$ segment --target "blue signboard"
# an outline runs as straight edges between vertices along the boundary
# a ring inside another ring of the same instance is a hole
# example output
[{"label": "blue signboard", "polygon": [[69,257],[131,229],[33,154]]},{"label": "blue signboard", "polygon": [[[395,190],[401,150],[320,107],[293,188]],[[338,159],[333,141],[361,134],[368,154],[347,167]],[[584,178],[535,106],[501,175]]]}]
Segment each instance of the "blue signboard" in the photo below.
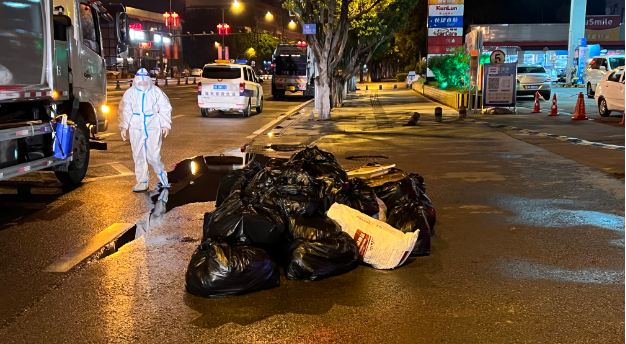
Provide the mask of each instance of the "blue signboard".
[{"label": "blue signboard", "polygon": [[306,35],[312,35],[316,34],[316,24],[303,24],[303,34]]},{"label": "blue signboard", "polygon": [[494,64],[490,63],[483,65],[483,107],[511,107],[515,106],[516,99],[517,63]]},{"label": "blue signboard", "polygon": [[463,27],[463,16],[428,16],[428,28],[447,27]]}]

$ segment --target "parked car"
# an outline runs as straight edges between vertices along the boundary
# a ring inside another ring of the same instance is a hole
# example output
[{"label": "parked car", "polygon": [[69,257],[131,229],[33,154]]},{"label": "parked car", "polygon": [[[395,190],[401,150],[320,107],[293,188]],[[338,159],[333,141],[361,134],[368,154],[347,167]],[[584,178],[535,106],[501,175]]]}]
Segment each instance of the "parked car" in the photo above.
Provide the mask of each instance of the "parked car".
[{"label": "parked car", "polygon": [[106,72],[107,76],[110,75],[116,76],[121,74],[121,72],[112,70],[107,70]]},{"label": "parked car", "polygon": [[625,100],[624,91],[624,66],[622,66],[606,74],[602,80],[598,82],[595,94],[595,99],[599,109],[599,113],[602,117],[606,117],[610,115],[612,111],[620,112],[624,112],[625,107],[624,104]]},{"label": "parked car", "polygon": [[189,69],[183,69],[181,73],[182,78],[183,77],[187,77],[190,76],[191,72]]},{"label": "parked car", "polygon": [[203,70],[204,69],[198,68],[193,68],[190,73],[190,76],[195,77],[201,77]]},{"label": "parked car", "polygon": [[542,97],[547,100],[551,95],[551,79],[549,75],[546,71],[543,66],[537,65],[528,65],[522,64],[517,66],[517,96],[528,95],[534,96],[536,92],[539,92]]},{"label": "parked car", "polygon": [[597,87],[597,83],[613,70],[619,67],[623,67],[625,64],[625,55],[612,55],[610,56],[596,56],[591,60],[584,76],[585,83],[587,91],[587,95],[589,98],[593,98]]},{"label": "parked car", "polygon": [[149,72],[150,75],[156,77],[160,75],[161,70],[158,66],[157,68],[151,69]]},{"label": "parked car", "polygon": [[255,106],[257,114],[262,112],[263,108],[264,95],[262,86],[260,85],[263,81],[257,77],[251,67],[245,65],[235,64],[217,64],[213,63],[204,66],[198,86],[198,102],[203,117],[207,117],[209,112],[216,110],[224,112],[235,110],[243,114],[244,118],[251,116],[251,108]]}]

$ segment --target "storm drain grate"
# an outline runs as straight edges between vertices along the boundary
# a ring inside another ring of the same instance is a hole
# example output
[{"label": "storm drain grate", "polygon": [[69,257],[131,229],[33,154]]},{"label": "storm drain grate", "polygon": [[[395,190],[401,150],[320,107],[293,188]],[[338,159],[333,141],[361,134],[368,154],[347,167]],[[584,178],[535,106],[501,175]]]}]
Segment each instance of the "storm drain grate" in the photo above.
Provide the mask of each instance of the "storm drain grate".
[{"label": "storm drain grate", "polygon": [[371,161],[384,160],[389,158],[387,156],[377,155],[364,155],[362,156],[351,156],[346,158],[347,160],[360,161]]}]

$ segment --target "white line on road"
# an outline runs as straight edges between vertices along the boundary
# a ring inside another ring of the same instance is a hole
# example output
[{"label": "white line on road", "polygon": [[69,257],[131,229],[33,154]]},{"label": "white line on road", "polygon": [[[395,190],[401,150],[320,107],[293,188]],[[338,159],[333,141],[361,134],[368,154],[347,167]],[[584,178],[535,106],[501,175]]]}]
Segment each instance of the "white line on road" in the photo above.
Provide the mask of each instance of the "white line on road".
[{"label": "white line on road", "polygon": [[296,111],[310,104],[314,100],[310,100],[306,102],[305,102],[293,107],[286,112],[286,115],[279,116],[278,118],[262,127],[259,129],[253,132],[252,135],[247,136],[246,139],[251,139],[257,136],[283,119],[291,115]]},{"label": "white line on road", "polygon": [[83,246],[75,249],[69,252],[65,255],[48,266],[44,271],[49,272],[66,272],[73,268],[74,266],[90,256],[105,245],[111,242],[129,229],[133,227],[133,224],[127,223],[115,223],[94,236]]},{"label": "white line on road", "polygon": [[116,133],[105,133],[97,136],[100,136],[98,137],[104,138],[114,135],[116,135]]},{"label": "white line on road", "polygon": [[133,172],[129,169],[120,163],[118,162],[113,162],[108,164],[120,173],[120,174],[125,175],[134,175],[134,172]]}]

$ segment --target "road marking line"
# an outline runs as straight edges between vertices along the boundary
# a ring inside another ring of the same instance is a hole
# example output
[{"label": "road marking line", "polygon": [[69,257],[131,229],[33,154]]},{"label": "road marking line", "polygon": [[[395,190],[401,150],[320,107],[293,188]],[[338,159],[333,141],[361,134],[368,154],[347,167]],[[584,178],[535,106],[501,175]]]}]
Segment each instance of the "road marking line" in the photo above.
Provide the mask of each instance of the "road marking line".
[{"label": "road marking line", "polygon": [[134,226],[132,223],[115,223],[94,236],[84,245],[71,251],[48,266],[44,271],[49,272],[66,272],[82,261],[90,256],[105,245],[111,242],[116,238]]},{"label": "road marking line", "polygon": [[118,162],[113,162],[108,164],[120,173],[120,174],[125,175],[134,175],[134,172],[133,172],[129,169],[120,163]]},{"label": "road marking line", "polygon": [[186,115],[179,115],[172,117],[172,119],[173,119],[185,116]]},{"label": "road marking line", "polygon": [[114,135],[116,135],[116,133],[105,133],[101,135],[99,135],[99,137],[104,138]]},{"label": "road marking line", "polygon": [[173,100],[182,99],[180,97],[175,97],[177,98],[169,98]]}]

